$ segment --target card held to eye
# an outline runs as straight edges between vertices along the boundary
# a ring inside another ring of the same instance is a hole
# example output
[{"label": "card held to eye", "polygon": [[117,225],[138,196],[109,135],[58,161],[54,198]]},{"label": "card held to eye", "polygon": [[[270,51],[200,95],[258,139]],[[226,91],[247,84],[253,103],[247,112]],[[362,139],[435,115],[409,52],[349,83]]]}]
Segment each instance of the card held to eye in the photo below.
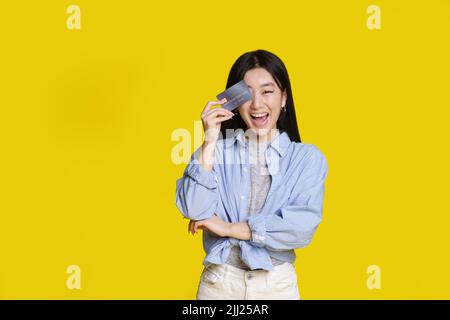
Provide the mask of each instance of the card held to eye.
[{"label": "card held to eye", "polygon": [[227,102],[222,105],[222,107],[230,111],[232,111],[239,106],[244,103],[252,99],[252,94],[246,83],[242,80],[237,83],[218,95],[217,94],[217,99],[220,100],[226,97]]}]

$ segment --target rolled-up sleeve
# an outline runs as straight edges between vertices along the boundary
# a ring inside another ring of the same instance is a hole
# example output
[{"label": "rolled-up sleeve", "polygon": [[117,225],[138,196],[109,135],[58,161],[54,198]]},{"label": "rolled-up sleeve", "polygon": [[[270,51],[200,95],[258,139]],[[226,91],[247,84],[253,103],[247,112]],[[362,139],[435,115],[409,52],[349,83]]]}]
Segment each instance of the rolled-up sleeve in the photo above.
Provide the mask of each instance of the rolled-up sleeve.
[{"label": "rolled-up sleeve", "polygon": [[270,250],[275,251],[289,250],[304,247],[310,243],[315,232],[322,219],[322,213],[325,182],[328,171],[328,167],[327,160],[317,147],[313,147],[306,163],[295,184],[287,205],[283,207],[275,213],[250,215],[248,222],[251,232],[251,239],[249,240],[252,245],[260,247],[265,247]]},{"label": "rolled-up sleeve", "polygon": [[189,163],[186,167],[181,178],[176,181],[176,205],[177,207],[184,217],[193,220],[202,220],[211,217],[216,211],[218,204],[218,179],[214,169],[210,172],[204,169],[198,161],[198,157],[201,151],[201,145],[192,155]]}]

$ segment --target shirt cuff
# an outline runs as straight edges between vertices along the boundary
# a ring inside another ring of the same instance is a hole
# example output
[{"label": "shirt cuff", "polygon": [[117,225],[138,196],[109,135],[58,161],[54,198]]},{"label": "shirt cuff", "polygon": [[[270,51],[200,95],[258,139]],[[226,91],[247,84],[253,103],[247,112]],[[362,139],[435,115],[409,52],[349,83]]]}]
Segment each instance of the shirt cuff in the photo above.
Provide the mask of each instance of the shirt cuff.
[{"label": "shirt cuff", "polygon": [[191,164],[191,165],[187,172],[188,175],[200,184],[204,186],[209,189],[214,189],[216,188],[218,184],[218,180],[216,176],[212,171],[210,172],[204,169],[201,165],[197,164]]},{"label": "shirt cuff", "polygon": [[265,245],[266,241],[265,242],[266,234],[266,225],[264,216],[261,214],[253,214],[255,215],[250,215],[250,216],[247,222],[251,230],[251,237],[250,242],[254,245],[258,247],[262,247]]}]

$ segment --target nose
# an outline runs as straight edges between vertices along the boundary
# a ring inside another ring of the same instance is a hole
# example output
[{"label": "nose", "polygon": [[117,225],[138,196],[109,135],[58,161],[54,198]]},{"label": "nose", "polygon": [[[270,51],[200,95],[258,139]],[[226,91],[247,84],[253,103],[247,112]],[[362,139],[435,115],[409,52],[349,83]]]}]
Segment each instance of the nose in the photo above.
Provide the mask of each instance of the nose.
[{"label": "nose", "polygon": [[263,100],[261,96],[259,94],[253,93],[252,96],[252,105],[257,111],[262,105],[263,107]]}]

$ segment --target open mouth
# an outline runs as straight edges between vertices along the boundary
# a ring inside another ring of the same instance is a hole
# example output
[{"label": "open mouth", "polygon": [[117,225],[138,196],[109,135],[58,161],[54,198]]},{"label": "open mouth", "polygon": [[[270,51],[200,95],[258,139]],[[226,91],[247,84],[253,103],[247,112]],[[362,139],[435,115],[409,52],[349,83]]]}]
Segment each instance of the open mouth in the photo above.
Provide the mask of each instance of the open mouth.
[{"label": "open mouth", "polygon": [[268,113],[256,113],[254,114],[250,114],[252,121],[253,124],[258,127],[264,126],[267,122],[269,115]]}]

